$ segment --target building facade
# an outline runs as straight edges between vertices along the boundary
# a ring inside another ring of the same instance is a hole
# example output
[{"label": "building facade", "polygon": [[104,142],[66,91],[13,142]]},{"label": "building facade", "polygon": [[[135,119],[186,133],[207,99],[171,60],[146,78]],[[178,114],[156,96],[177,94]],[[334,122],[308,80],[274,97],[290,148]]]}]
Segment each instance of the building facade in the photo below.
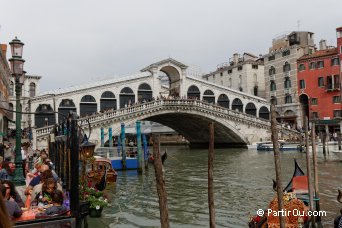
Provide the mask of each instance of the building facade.
[{"label": "building facade", "polygon": [[264,70],[263,59],[248,53],[244,53],[241,58],[240,55],[235,53],[232,58],[229,59],[229,61],[218,65],[216,70],[208,74],[201,76],[206,80],[213,83],[246,93],[264,98],[265,98],[265,83]]},{"label": "building facade", "polygon": [[9,65],[6,58],[7,47],[8,46],[4,44],[0,44],[1,48],[0,53],[0,142],[4,141],[3,140],[3,135],[7,134],[8,126],[8,122],[13,120],[13,114],[12,112],[6,110],[10,109],[9,104],[9,93],[10,87],[9,80],[11,76],[11,73]]},{"label": "building facade", "polygon": [[315,47],[313,33],[309,32],[292,32],[292,33],[275,38],[272,42],[272,46],[269,50],[268,54],[264,55],[264,70],[265,80],[266,100],[274,100],[276,104],[277,120],[282,123],[289,125],[293,128],[302,127],[302,116],[301,109],[299,104],[297,86],[297,59],[306,54],[313,53],[315,52]]}]

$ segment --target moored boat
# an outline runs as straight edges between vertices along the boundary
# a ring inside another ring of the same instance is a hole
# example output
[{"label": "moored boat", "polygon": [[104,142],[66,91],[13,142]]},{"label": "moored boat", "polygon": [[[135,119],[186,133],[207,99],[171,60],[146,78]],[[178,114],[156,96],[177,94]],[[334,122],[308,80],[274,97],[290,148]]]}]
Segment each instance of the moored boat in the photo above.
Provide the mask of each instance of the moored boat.
[{"label": "moored boat", "polygon": [[115,183],[117,179],[117,172],[113,168],[110,160],[99,156],[94,156],[95,160],[90,164],[88,166],[87,176],[88,180],[94,182],[95,186],[97,184],[102,184],[100,183],[104,181],[107,183]]},{"label": "moored boat", "polygon": [[[279,149],[280,151],[301,150],[301,146],[299,143],[287,142],[283,140],[278,140],[279,145]],[[257,143],[256,147],[258,151],[273,151],[273,142],[271,141],[263,141],[265,142],[261,142]]]}]

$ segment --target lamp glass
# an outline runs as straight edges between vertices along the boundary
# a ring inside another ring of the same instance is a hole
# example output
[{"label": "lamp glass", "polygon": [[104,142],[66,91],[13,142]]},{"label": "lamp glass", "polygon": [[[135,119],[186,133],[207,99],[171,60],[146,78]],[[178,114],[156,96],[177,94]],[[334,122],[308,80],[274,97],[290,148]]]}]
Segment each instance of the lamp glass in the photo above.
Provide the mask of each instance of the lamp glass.
[{"label": "lamp glass", "polygon": [[11,47],[12,58],[13,57],[17,57],[21,58],[23,53],[23,49],[24,43],[23,43],[18,39],[16,38],[14,39],[9,43]]},{"label": "lamp glass", "polygon": [[13,58],[9,59],[9,61],[11,66],[12,74],[18,75],[22,75],[23,73],[24,60],[19,58]]},{"label": "lamp glass", "polygon": [[85,159],[93,157],[95,148],[96,145],[94,143],[86,142],[81,145],[81,153],[84,159]]}]

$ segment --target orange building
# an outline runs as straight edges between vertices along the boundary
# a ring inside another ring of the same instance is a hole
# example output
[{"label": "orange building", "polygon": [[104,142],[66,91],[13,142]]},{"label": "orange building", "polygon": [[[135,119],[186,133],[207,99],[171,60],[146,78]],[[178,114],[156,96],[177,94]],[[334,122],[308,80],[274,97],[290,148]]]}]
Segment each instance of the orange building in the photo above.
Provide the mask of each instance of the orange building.
[{"label": "orange building", "polygon": [[6,58],[7,46],[6,44],[0,44],[1,48],[0,53],[0,142],[4,141],[3,140],[3,135],[7,134],[8,126],[8,121],[13,119],[12,118],[13,114],[10,112],[6,111],[6,109],[9,109],[9,101],[10,85],[9,80],[11,76],[11,73],[10,68],[8,62]]},{"label": "orange building", "polygon": [[339,128],[340,128],[340,120],[342,115],[341,100],[341,64],[342,56],[341,51],[342,47],[342,27],[337,29],[337,47],[328,47],[323,39],[319,42],[320,49],[312,54],[302,56],[302,57],[297,60],[298,73],[297,74],[298,91],[299,97],[307,101],[308,105],[306,112],[310,120],[319,120],[318,123],[323,123],[326,125],[330,125],[330,132],[333,132]]}]

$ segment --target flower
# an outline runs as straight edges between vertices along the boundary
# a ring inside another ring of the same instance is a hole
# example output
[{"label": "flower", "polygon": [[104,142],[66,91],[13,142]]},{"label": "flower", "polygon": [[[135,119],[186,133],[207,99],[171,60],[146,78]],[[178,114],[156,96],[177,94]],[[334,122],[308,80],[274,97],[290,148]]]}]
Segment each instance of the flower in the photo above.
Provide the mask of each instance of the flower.
[{"label": "flower", "polygon": [[100,206],[98,204],[96,207],[96,210],[99,210],[100,208]]},{"label": "flower", "polygon": [[90,205],[88,206],[91,208],[96,208],[94,209],[98,210],[105,207],[109,205],[107,201],[102,197],[100,197],[98,198],[92,195],[90,195],[84,199],[87,201],[88,201]]}]

